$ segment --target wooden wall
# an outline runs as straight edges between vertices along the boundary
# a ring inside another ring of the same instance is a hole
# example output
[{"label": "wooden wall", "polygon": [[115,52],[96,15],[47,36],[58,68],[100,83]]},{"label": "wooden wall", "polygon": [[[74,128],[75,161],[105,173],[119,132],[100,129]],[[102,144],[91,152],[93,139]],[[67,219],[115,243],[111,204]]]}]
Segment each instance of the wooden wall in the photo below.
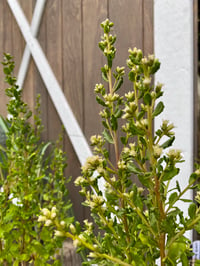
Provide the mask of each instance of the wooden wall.
[{"label": "wooden wall", "polygon": [[[101,81],[101,76],[100,69],[105,63],[104,59],[98,47],[98,43],[102,32],[100,24],[104,19],[108,17],[114,22],[115,26],[114,31],[117,35],[117,44],[116,65],[124,66],[128,55],[128,47],[134,47],[141,48],[145,54],[152,53],[153,49],[153,0],[47,0],[38,36],[38,39],[41,45],[70,105],[88,140],[91,135],[100,133],[102,129],[98,114],[99,108],[96,103],[93,91],[95,84]],[[24,97],[32,109],[34,107],[36,94],[40,93],[42,100],[42,118],[45,129],[43,137],[45,139],[52,140],[56,139],[61,131],[61,123],[33,61],[31,61],[24,87]],[[0,0],[0,53],[3,58],[3,52],[9,52],[14,56],[16,64],[16,75],[19,67],[25,44],[19,29],[11,13],[6,0]],[[68,162],[68,167],[66,171],[66,175],[71,175],[74,180],[80,173],[80,166],[69,140],[65,134],[63,142],[63,146],[67,154]],[[73,201],[76,218],[81,220],[87,216],[87,210],[81,207],[80,203],[82,199],[79,195],[77,188],[71,182],[70,187],[70,195]],[[30,22],[36,0],[18,0]],[[2,71],[0,71],[0,113],[6,115],[6,98],[4,94],[4,88]],[[124,90],[129,90],[129,83],[124,83]]]}]

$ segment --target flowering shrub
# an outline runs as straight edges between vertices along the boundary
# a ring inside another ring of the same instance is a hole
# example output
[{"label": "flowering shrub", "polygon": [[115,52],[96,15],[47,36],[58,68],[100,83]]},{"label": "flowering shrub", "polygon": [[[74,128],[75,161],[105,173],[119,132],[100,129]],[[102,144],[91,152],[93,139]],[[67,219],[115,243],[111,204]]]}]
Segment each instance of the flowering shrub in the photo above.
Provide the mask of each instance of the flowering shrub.
[{"label": "flowering shrub", "polygon": [[[108,86],[101,84],[95,85],[96,100],[102,107],[100,114],[104,128],[103,135],[91,136],[91,144],[94,148],[94,156],[88,158],[82,169],[82,175],[76,179],[75,184],[81,187],[80,193],[86,198],[83,204],[89,207],[94,221],[98,228],[99,233],[95,234],[93,222],[84,221],[83,230],[78,223],[63,228],[57,220],[57,235],[71,237],[79,251],[85,248],[89,250],[88,259],[83,265],[90,265],[95,263],[99,265],[122,265],[126,266],[141,265],[157,265],[159,258],[161,266],[168,265],[176,265],[180,262],[184,265],[189,265],[188,259],[191,255],[190,242],[184,235],[187,230],[195,229],[200,232],[200,208],[192,201],[184,198],[185,191],[199,187],[196,182],[200,176],[200,168],[190,175],[188,185],[182,189],[177,178],[175,187],[170,188],[171,181],[179,174],[179,163],[183,162],[181,151],[171,148],[175,139],[173,124],[165,119],[158,130],[153,135],[153,126],[154,118],[164,111],[164,103],[159,100],[163,93],[162,84],[153,85],[153,75],[159,70],[160,62],[152,55],[144,57],[142,51],[136,48],[129,50],[129,57],[127,64],[129,71],[128,76],[130,83],[130,91],[121,96],[118,91],[122,85],[125,74],[125,67],[118,67],[113,71],[113,62],[116,52],[114,45],[117,37],[110,34],[114,24],[107,19],[101,24],[104,32],[99,45],[108,62],[101,69],[103,79]],[[177,201],[190,202],[188,216],[184,217],[182,210],[177,207]],[[115,159],[110,159],[107,142],[114,147]],[[101,191],[98,183],[104,181],[105,190]],[[134,178],[141,182],[141,186],[135,185]],[[195,200],[200,203],[199,191]]]},{"label": "flowering shrub", "polygon": [[[7,106],[8,114],[8,119],[0,119],[6,134],[6,146],[0,146],[0,189],[1,187],[0,198],[0,264],[5,266],[12,265],[36,265],[40,266],[45,265],[60,265],[61,263],[55,257],[56,252],[62,243],[62,238],[55,238],[53,223],[48,219],[45,224],[37,222],[41,208],[52,208],[52,212],[50,218],[54,219],[56,215],[66,223],[70,223],[74,220],[68,216],[71,205],[68,199],[68,191],[65,186],[69,180],[64,177],[63,172],[66,165],[66,159],[63,152],[59,146],[59,142],[55,145],[51,143],[43,143],[40,138],[41,133],[43,128],[39,116],[39,101],[36,107],[36,114],[34,117],[34,126],[29,121],[32,115],[26,104],[22,101],[22,91],[18,89],[15,78],[13,76],[14,62],[9,54],[5,54],[4,62],[3,62],[6,81],[10,87],[6,89],[6,93],[9,98],[9,102]],[[57,213],[54,206],[56,204]]]}]

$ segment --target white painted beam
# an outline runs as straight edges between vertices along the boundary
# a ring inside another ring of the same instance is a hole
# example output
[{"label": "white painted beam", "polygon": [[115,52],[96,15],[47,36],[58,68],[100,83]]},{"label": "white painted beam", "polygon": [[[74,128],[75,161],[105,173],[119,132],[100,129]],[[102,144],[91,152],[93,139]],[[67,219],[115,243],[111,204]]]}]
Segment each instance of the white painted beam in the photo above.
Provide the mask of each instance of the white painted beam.
[{"label": "white painted beam", "polygon": [[[30,29],[33,36],[36,37],[38,32],[42,16],[43,12],[46,2],[46,0],[37,0],[37,2],[36,2],[33,15]],[[22,88],[24,83],[30,60],[31,54],[28,45],[26,44],[22,59],[18,74],[17,81],[19,88]]]},{"label": "white painted beam", "polygon": [[[156,76],[156,80],[164,84],[164,93],[163,100],[165,105],[165,109],[161,116],[155,119],[155,129],[157,129],[164,119],[170,120],[175,126],[176,139],[174,145],[175,148],[182,150],[184,156],[185,162],[179,165],[181,171],[177,178],[182,188],[187,186],[189,177],[193,169],[193,1],[189,0],[178,0],[174,1],[164,0],[154,0],[154,48],[156,57],[160,59],[161,63],[161,69]],[[184,215],[188,215],[188,205],[180,202],[179,207],[184,211]],[[192,191],[187,191],[186,198],[193,199]],[[191,237],[191,232],[187,236]]]}]

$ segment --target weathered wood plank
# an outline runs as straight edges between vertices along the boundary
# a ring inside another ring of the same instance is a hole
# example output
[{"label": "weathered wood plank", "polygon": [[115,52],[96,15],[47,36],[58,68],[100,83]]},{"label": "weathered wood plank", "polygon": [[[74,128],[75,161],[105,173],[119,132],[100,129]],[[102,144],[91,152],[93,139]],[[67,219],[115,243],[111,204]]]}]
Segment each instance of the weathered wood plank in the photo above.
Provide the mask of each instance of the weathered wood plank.
[{"label": "weathered wood plank", "polygon": [[139,0],[109,0],[109,14],[110,20],[114,22],[114,31],[117,36],[116,46],[117,50],[115,65],[126,65],[126,60],[128,57],[128,48],[132,48],[136,47],[142,49],[143,49],[143,12],[142,7],[143,9],[143,1]]},{"label": "weathered wood plank", "polygon": [[63,66],[63,78],[64,92],[77,119],[80,125],[82,126],[83,118],[83,93],[82,84],[83,80],[82,65],[82,28],[81,22],[82,24],[81,5],[82,0],[72,0],[66,1],[62,0],[62,7],[63,13],[62,11],[63,35],[63,62],[62,60]]},{"label": "weathered wood plank", "polygon": [[[39,72],[35,64],[34,65],[33,70],[34,80],[33,87],[34,85],[34,90],[36,95],[40,94],[41,100],[41,107],[40,105],[42,123],[44,127],[44,131],[42,133],[42,139],[48,141],[48,111],[47,107],[48,97],[48,92],[43,81]],[[46,26],[47,8],[45,7],[38,32],[37,38],[39,43],[40,43],[41,47],[45,54],[46,54],[47,34]]]},{"label": "weathered wood plank", "polygon": [[100,23],[107,18],[108,14],[107,5],[107,0],[97,1],[99,0],[85,0],[83,3],[83,51],[84,59],[83,57],[84,80],[84,131],[86,136],[89,142],[91,135],[98,134],[102,132],[102,128],[101,121],[99,114],[100,108],[96,101],[94,92],[95,84],[103,82],[101,76],[101,68],[106,62],[104,57],[98,46],[98,42],[99,42],[102,34],[102,30],[100,26]]},{"label": "weathered wood plank", "polygon": [[[114,62],[113,67],[120,66],[125,66],[126,76],[129,70],[126,66],[126,61],[128,58],[128,49],[136,47],[142,49],[143,49],[143,4],[141,0],[109,0],[109,16],[110,20],[114,23],[114,32],[117,36],[116,45],[117,52],[116,53],[116,57]],[[132,90],[132,85],[126,77],[122,86],[120,94],[124,94],[127,91]],[[111,145],[110,153],[111,155],[111,159],[115,159],[114,150]],[[122,147],[120,140],[119,141],[119,151],[121,151]]]},{"label": "weathered wood plank", "polygon": [[[2,8],[1,12],[3,12],[1,17],[3,20],[2,24],[3,28],[1,40],[2,43],[1,58],[3,58],[3,53],[8,53],[13,54],[13,44],[12,25],[12,15],[8,6],[5,0],[3,0],[2,2],[1,0]],[[2,81],[3,79],[2,86],[0,92],[0,100],[1,98],[0,111],[1,115],[7,115],[7,110],[6,105],[8,101],[7,95],[6,97],[5,94],[5,89],[8,85],[4,82],[3,70],[1,73]]]},{"label": "weathered wood plank", "polygon": [[[94,0],[84,0],[83,3],[83,59],[83,63],[84,101],[84,131],[85,135],[89,142],[92,135],[102,133],[102,127],[101,120],[99,114],[101,109],[97,103],[95,98],[94,89],[96,83],[102,83],[101,72],[101,68],[105,63],[103,55],[98,46],[102,32],[100,25],[101,22],[106,19],[108,14],[107,7],[107,0],[100,0],[102,1]],[[89,218],[89,208],[84,208],[84,216]]]},{"label": "weathered wood plank", "polygon": [[143,43],[143,50],[145,55],[152,54],[154,50],[153,31],[153,0],[143,0],[144,4],[143,5],[143,21],[144,27],[143,25],[144,30]]},{"label": "weathered wood plank", "polygon": [[[33,84],[34,84],[33,65],[34,64],[32,59],[31,59],[27,73],[24,84],[23,91],[23,98],[24,100],[29,106],[32,111],[34,110],[35,98],[36,97]],[[29,23],[31,23],[33,12],[36,0],[28,0],[26,1],[20,0],[20,5]],[[18,27],[18,30],[21,37],[21,47],[20,56],[17,60],[18,63],[17,72],[18,73],[20,65],[25,47],[25,42],[21,32],[15,20],[12,22],[15,23],[16,27]]]},{"label": "weathered wood plank", "polygon": [[[63,45],[62,56],[63,78],[63,85],[64,93],[67,98],[72,109],[81,127],[83,127],[83,100],[82,57],[82,19],[81,0],[71,0],[67,1],[63,0],[62,3],[62,22],[63,24],[62,29]],[[65,135],[64,141],[64,145],[67,156],[67,160],[68,166],[65,172],[66,176],[72,176],[72,181],[68,185],[70,197],[73,203],[73,207],[76,218],[80,221],[84,220],[84,215],[83,208],[80,203],[83,200],[79,193],[80,188],[74,187],[74,181],[76,177],[80,175],[80,164],[70,142],[69,138]]]},{"label": "weathered wood plank", "polygon": [[[3,38],[4,40],[4,33],[5,29],[4,24],[4,15],[6,11],[5,0],[4,1],[0,1],[0,56],[1,62],[3,59],[3,53],[5,52],[4,43]],[[6,113],[6,100],[4,90],[5,85],[3,75],[3,68],[1,64],[0,65],[0,99],[0,113],[1,115],[5,115]]]},{"label": "weathered wood plank", "polygon": [[[61,0],[56,1],[52,0],[48,0],[46,8],[47,11],[46,16],[46,36],[47,40],[46,45],[46,53],[47,59],[62,89],[62,34],[61,29],[62,31],[61,11],[62,13],[61,4]],[[57,112],[51,98],[48,97],[47,107],[48,119],[48,140],[54,140],[58,139],[59,134],[61,134],[62,128],[61,122]]]}]

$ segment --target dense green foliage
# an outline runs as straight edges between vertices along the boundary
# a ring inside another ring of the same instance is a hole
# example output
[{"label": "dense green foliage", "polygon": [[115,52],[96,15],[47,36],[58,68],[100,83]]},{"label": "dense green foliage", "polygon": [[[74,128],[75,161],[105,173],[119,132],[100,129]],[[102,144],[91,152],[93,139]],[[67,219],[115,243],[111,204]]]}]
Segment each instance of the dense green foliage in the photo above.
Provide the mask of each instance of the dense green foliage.
[{"label": "dense green foliage", "polygon": [[[66,159],[62,150],[59,146],[59,140],[56,145],[49,142],[45,143],[41,141],[41,133],[43,128],[39,116],[39,97],[36,108],[36,115],[32,119],[32,113],[22,99],[22,90],[19,90],[17,85],[16,80],[13,76],[14,63],[10,54],[5,54],[3,65],[4,65],[5,80],[9,86],[6,90],[6,94],[9,98],[9,102],[7,106],[8,114],[8,119],[1,118],[1,125],[6,134],[6,144],[0,147],[0,188],[1,186],[0,199],[0,265],[28,265],[32,263],[39,266],[48,265],[50,261],[55,265],[60,265],[60,261],[56,259],[55,255],[62,243],[62,239],[54,238],[54,228],[50,220],[44,224],[38,223],[38,217],[42,208],[53,208],[54,212],[51,216],[52,220],[57,214],[64,224],[70,223],[74,220],[68,216],[71,205],[68,199],[68,191],[65,186],[69,180],[65,178],[63,173],[66,166]],[[30,122],[31,117],[33,123]]]}]

